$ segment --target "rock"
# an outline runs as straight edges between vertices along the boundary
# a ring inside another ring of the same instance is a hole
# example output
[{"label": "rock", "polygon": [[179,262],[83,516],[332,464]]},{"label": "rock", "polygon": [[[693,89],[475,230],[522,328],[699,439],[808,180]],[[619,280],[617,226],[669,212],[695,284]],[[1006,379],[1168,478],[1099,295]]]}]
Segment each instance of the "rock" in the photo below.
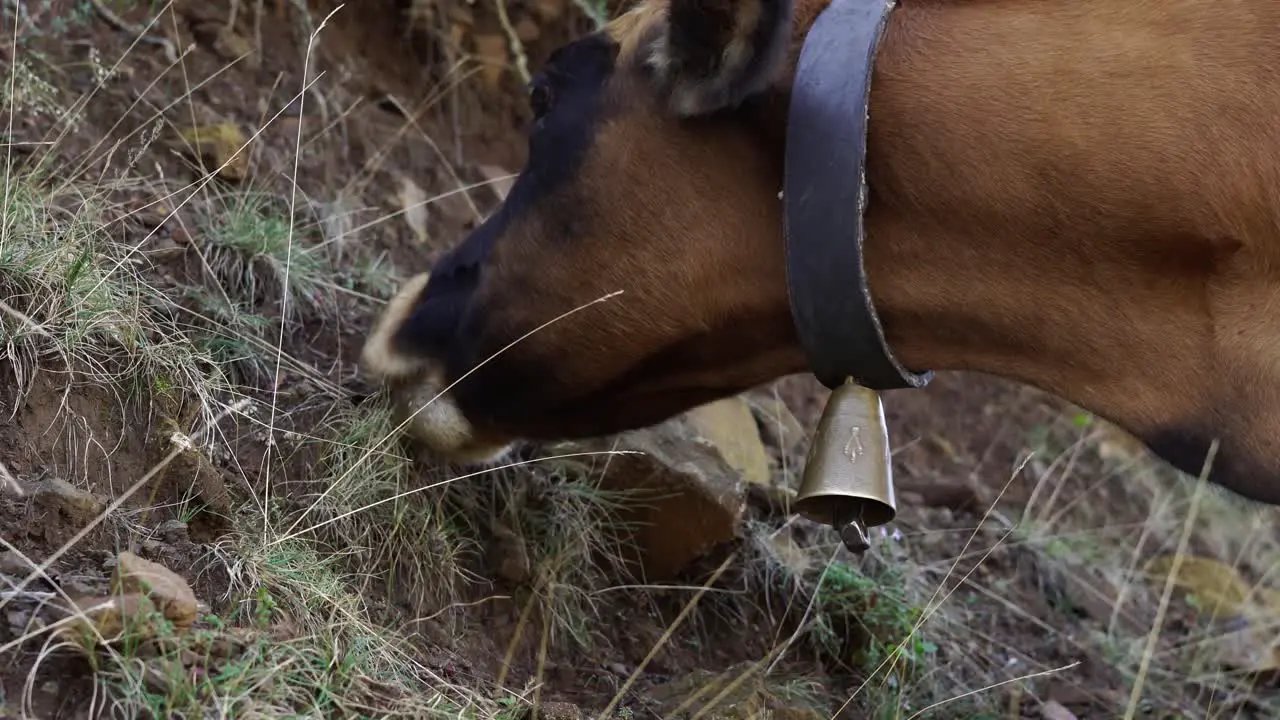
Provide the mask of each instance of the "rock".
[{"label": "rock", "polygon": [[162,628],[155,622],[162,615],[179,632],[190,628],[196,617],[197,603],[193,592],[182,578],[165,567],[143,559],[129,552],[121,552],[112,578],[110,595],[73,599],[80,618],[59,628],[60,635],[87,650],[96,646],[99,636],[108,641],[118,638],[128,629],[131,640],[142,641],[162,635]]},{"label": "rock", "polygon": [[[910,504],[916,507],[945,508],[954,513],[982,513],[986,506],[975,487],[959,482],[915,482],[908,480],[898,485],[898,491],[905,498],[909,498]],[[900,501],[899,506],[905,504]]]},{"label": "rock", "polygon": [[177,519],[165,521],[157,529],[157,533],[165,542],[173,544],[188,540],[188,528],[187,523]]},{"label": "rock", "polygon": [[525,17],[519,20],[515,25],[515,33],[519,40],[526,45],[534,43],[540,36],[540,29],[537,23],[531,18]]},{"label": "rock", "polygon": [[223,21],[211,21],[198,24],[192,31],[201,42],[209,45],[215,53],[225,60],[231,62],[238,61],[238,64],[255,70],[260,67],[261,62],[253,42],[237,33]]},{"label": "rock", "polygon": [[101,585],[82,578],[61,576],[58,585],[70,596],[74,597],[78,596],[83,597],[98,594],[101,589]]},{"label": "rock", "polygon": [[807,433],[804,427],[781,398],[776,396],[770,388],[747,395],[748,401],[759,422],[762,437],[764,441],[777,447],[782,454],[789,454],[806,438]]},{"label": "rock", "polygon": [[1111,423],[1095,418],[1097,434],[1100,438],[1097,442],[1096,449],[1101,459],[1123,463],[1127,463],[1146,456],[1148,451],[1145,445],[1133,435]]},{"label": "rock", "polygon": [[652,582],[672,579],[691,562],[717,545],[734,539],[745,504],[742,479],[711,444],[689,442],[693,431],[683,416],[662,424],[606,438],[568,444],[581,451],[636,451],[632,453],[609,457],[609,469],[601,479],[601,489],[629,494],[625,501],[628,507],[619,512],[619,521],[635,529],[632,540],[639,551],[638,561],[646,579]]},{"label": "rock", "polygon": [[1150,559],[1143,568],[1144,573],[1150,581],[1158,587],[1164,583],[1177,566],[1177,574],[1173,579],[1174,586],[1195,596],[1202,609],[1209,614],[1221,616],[1242,614],[1252,599],[1251,584],[1242,577],[1236,569],[1214,559],[1195,556],[1158,555]]},{"label": "rock", "polygon": [[749,485],[747,489],[749,498],[755,506],[770,514],[781,516],[790,516],[794,511],[794,505],[798,492],[797,491],[780,483],[767,486]]},{"label": "rock", "polygon": [[0,574],[21,577],[25,577],[33,569],[31,565],[22,559],[20,555],[13,551],[6,551],[0,554]]},{"label": "rock", "polygon": [[608,469],[601,481],[602,489],[634,493],[627,503],[629,507],[618,520],[636,529],[633,538],[640,555],[637,559],[648,582],[674,579],[691,562],[719,544],[735,540],[749,490],[773,488],[770,462],[753,415],[745,398],[738,396],[703,405],[664,423],[611,437],[563,444],[580,451],[637,451],[633,454],[611,456]]},{"label": "rock", "polygon": [[27,611],[14,609],[6,611],[6,618],[9,628],[10,633],[15,636],[20,636],[26,634],[30,628],[33,617],[32,613]]},{"label": "rock", "polygon": [[771,477],[768,454],[765,449],[754,417],[746,400],[741,395],[723,399],[694,408],[685,414],[689,423],[698,438],[711,444],[730,467],[736,470],[749,482],[760,485],[768,485]]},{"label": "rock", "polygon": [[194,593],[183,578],[162,565],[146,560],[126,551],[119,554],[119,560],[112,578],[111,587],[113,594],[145,594],[179,630],[190,628],[196,618],[198,603]]},{"label": "rock", "polygon": [[76,599],[75,605],[81,617],[59,629],[59,634],[87,650],[96,646],[99,634],[106,641],[118,639],[127,626],[132,631],[131,635],[136,638],[153,638],[158,632],[153,624],[145,622],[149,616],[154,618],[156,607],[144,594],[134,594]]},{"label": "rock", "polygon": [[567,4],[566,0],[534,0],[532,7],[534,11],[544,23],[548,23],[552,22],[560,18],[564,14]]},{"label": "rock", "polygon": [[508,40],[501,34],[479,34],[474,36],[475,54],[482,67],[480,74],[481,79],[489,89],[496,90],[499,86],[508,62]]},{"label": "rock", "polygon": [[582,711],[575,705],[563,702],[543,702],[536,711],[532,708],[523,716],[527,720],[581,720],[583,716]]},{"label": "rock", "polygon": [[[204,452],[196,448],[192,448],[179,454],[170,464],[164,475],[165,481],[185,489],[189,488],[195,491],[195,495],[204,505],[203,511],[196,514],[191,525],[202,524],[225,526],[232,512],[233,500],[226,483],[227,473],[215,465]],[[164,451],[168,451],[170,447],[165,447]]]},{"label": "rock", "polygon": [[80,523],[87,523],[98,517],[105,509],[106,503],[89,492],[76,487],[66,480],[59,478],[53,478],[40,482],[34,489],[33,495],[37,504],[45,509],[60,512],[73,521]]}]

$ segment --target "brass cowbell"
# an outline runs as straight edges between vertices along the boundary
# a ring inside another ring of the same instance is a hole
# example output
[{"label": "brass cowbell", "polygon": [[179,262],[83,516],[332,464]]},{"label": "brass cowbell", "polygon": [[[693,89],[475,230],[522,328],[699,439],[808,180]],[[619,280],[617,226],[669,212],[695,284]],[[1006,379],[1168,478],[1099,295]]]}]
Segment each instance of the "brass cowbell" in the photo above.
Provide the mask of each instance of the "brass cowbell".
[{"label": "brass cowbell", "polygon": [[836,529],[847,549],[856,553],[863,552],[871,546],[867,528],[888,524],[896,516],[896,508],[887,430],[880,398],[877,392],[856,384],[850,379],[831,392],[812,440],[795,506],[797,512],[808,519],[829,525]]}]

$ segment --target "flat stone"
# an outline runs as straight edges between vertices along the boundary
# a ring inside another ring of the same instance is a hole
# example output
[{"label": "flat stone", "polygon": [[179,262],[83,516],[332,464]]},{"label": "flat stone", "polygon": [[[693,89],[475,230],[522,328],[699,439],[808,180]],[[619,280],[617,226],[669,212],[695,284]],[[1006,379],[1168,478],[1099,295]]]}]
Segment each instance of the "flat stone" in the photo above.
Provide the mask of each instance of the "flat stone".
[{"label": "flat stone", "polygon": [[154,637],[158,632],[152,623],[143,622],[149,617],[155,617],[155,607],[148,597],[138,592],[125,595],[83,598],[74,601],[79,614],[77,620],[65,625],[59,630],[59,634],[87,650],[97,645],[99,635],[106,641],[118,640],[127,626],[134,637],[147,638]]},{"label": "flat stone", "polygon": [[694,560],[720,544],[735,539],[745,502],[744,484],[740,474],[728,465],[714,445],[690,441],[693,430],[684,417],[677,417],[663,424],[606,438],[570,444],[576,449],[591,451],[636,451],[636,453],[609,457],[609,467],[601,479],[601,489],[629,493],[625,501],[629,506],[619,519],[635,528],[633,540],[639,551],[638,561],[647,581],[671,580]]},{"label": "flat stone", "polygon": [[769,459],[753,414],[745,398],[734,396],[709,403],[695,408],[686,413],[687,420],[699,439],[712,445],[728,465],[739,473],[746,481],[761,485],[769,484],[771,477]]},{"label": "flat stone", "polygon": [[759,422],[762,437],[765,442],[773,445],[783,454],[790,454],[809,434],[785,402],[769,388],[748,394],[747,399]]},{"label": "flat stone", "polygon": [[110,595],[73,598],[79,616],[76,621],[64,625],[59,631],[62,636],[88,651],[97,645],[99,636],[108,641],[119,638],[127,629],[132,640],[155,638],[164,632],[156,621],[162,616],[179,632],[189,629],[195,620],[198,606],[194,593],[180,576],[159,564],[145,560],[129,552],[121,552],[111,582]]},{"label": "flat stone", "polygon": [[161,524],[157,529],[157,534],[167,542],[172,544],[184,541],[188,539],[188,524],[180,520],[168,520]]},{"label": "flat stone", "polygon": [[33,494],[36,503],[44,508],[59,511],[75,522],[86,523],[96,518],[106,508],[106,503],[88,491],[78,488],[63,478],[49,478],[36,485]]},{"label": "flat stone", "polygon": [[113,594],[145,594],[178,629],[185,630],[194,623],[198,610],[198,602],[192,590],[183,578],[162,565],[144,559],[127,551],[119,553],[119,560],[112,578],[111,587]]}]

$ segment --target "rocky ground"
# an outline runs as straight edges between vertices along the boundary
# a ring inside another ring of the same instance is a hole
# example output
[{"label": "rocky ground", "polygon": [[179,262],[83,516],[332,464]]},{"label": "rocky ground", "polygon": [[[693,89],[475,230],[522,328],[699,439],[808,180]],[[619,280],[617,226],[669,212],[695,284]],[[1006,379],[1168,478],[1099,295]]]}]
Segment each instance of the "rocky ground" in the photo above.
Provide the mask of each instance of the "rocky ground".
[{"label": "rocky ground", "polygon": [[792,377],[646,430],[571,447],[544,448],[517,466],[470,476],[433,462],[397,436],[384,398],[361,378],[354,360],[371,320],[401,279],[423,268],[495,205],[523,157],[521,76],[561,42],[619,8],[555,0],[324,3],[54,0],[3,3],[5,181],[0,255],[0,718],[393,717],[545,718],[1257,718],[1277,716],[1277,516],[1178,477],[1104,422],[1029,389],[977,376],[942,376],[925,391],[886,395],[901,513],[862,558],[847,554],[829,531],[790,514],[799,465],[825,394],[807,377]]}]

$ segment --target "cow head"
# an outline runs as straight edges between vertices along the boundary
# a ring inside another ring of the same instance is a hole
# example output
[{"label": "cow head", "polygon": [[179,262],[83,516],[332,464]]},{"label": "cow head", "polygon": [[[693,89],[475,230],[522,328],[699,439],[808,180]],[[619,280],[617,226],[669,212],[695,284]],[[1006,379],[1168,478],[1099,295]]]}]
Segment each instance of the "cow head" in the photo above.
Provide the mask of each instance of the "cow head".
[{"label": "cow head", "polygon": [[[528,160],[499,209],[427,273],[409,280],[390,303],[367,340],[362,359],[366,372],[399,388],[415,434],[440,453],[458,460],[492,459],[517,439],[560,439],[597,435],[653,424],[703,402],[734,393],[806,367],[789,315],[783,258],[781,186],[786,99],[785,77],[792,43],[792,8],[789,0],[650,0],[602,30],[556,50],[531,85]],[[451,389],[425,408],[420,407],[449,385]]]}]

